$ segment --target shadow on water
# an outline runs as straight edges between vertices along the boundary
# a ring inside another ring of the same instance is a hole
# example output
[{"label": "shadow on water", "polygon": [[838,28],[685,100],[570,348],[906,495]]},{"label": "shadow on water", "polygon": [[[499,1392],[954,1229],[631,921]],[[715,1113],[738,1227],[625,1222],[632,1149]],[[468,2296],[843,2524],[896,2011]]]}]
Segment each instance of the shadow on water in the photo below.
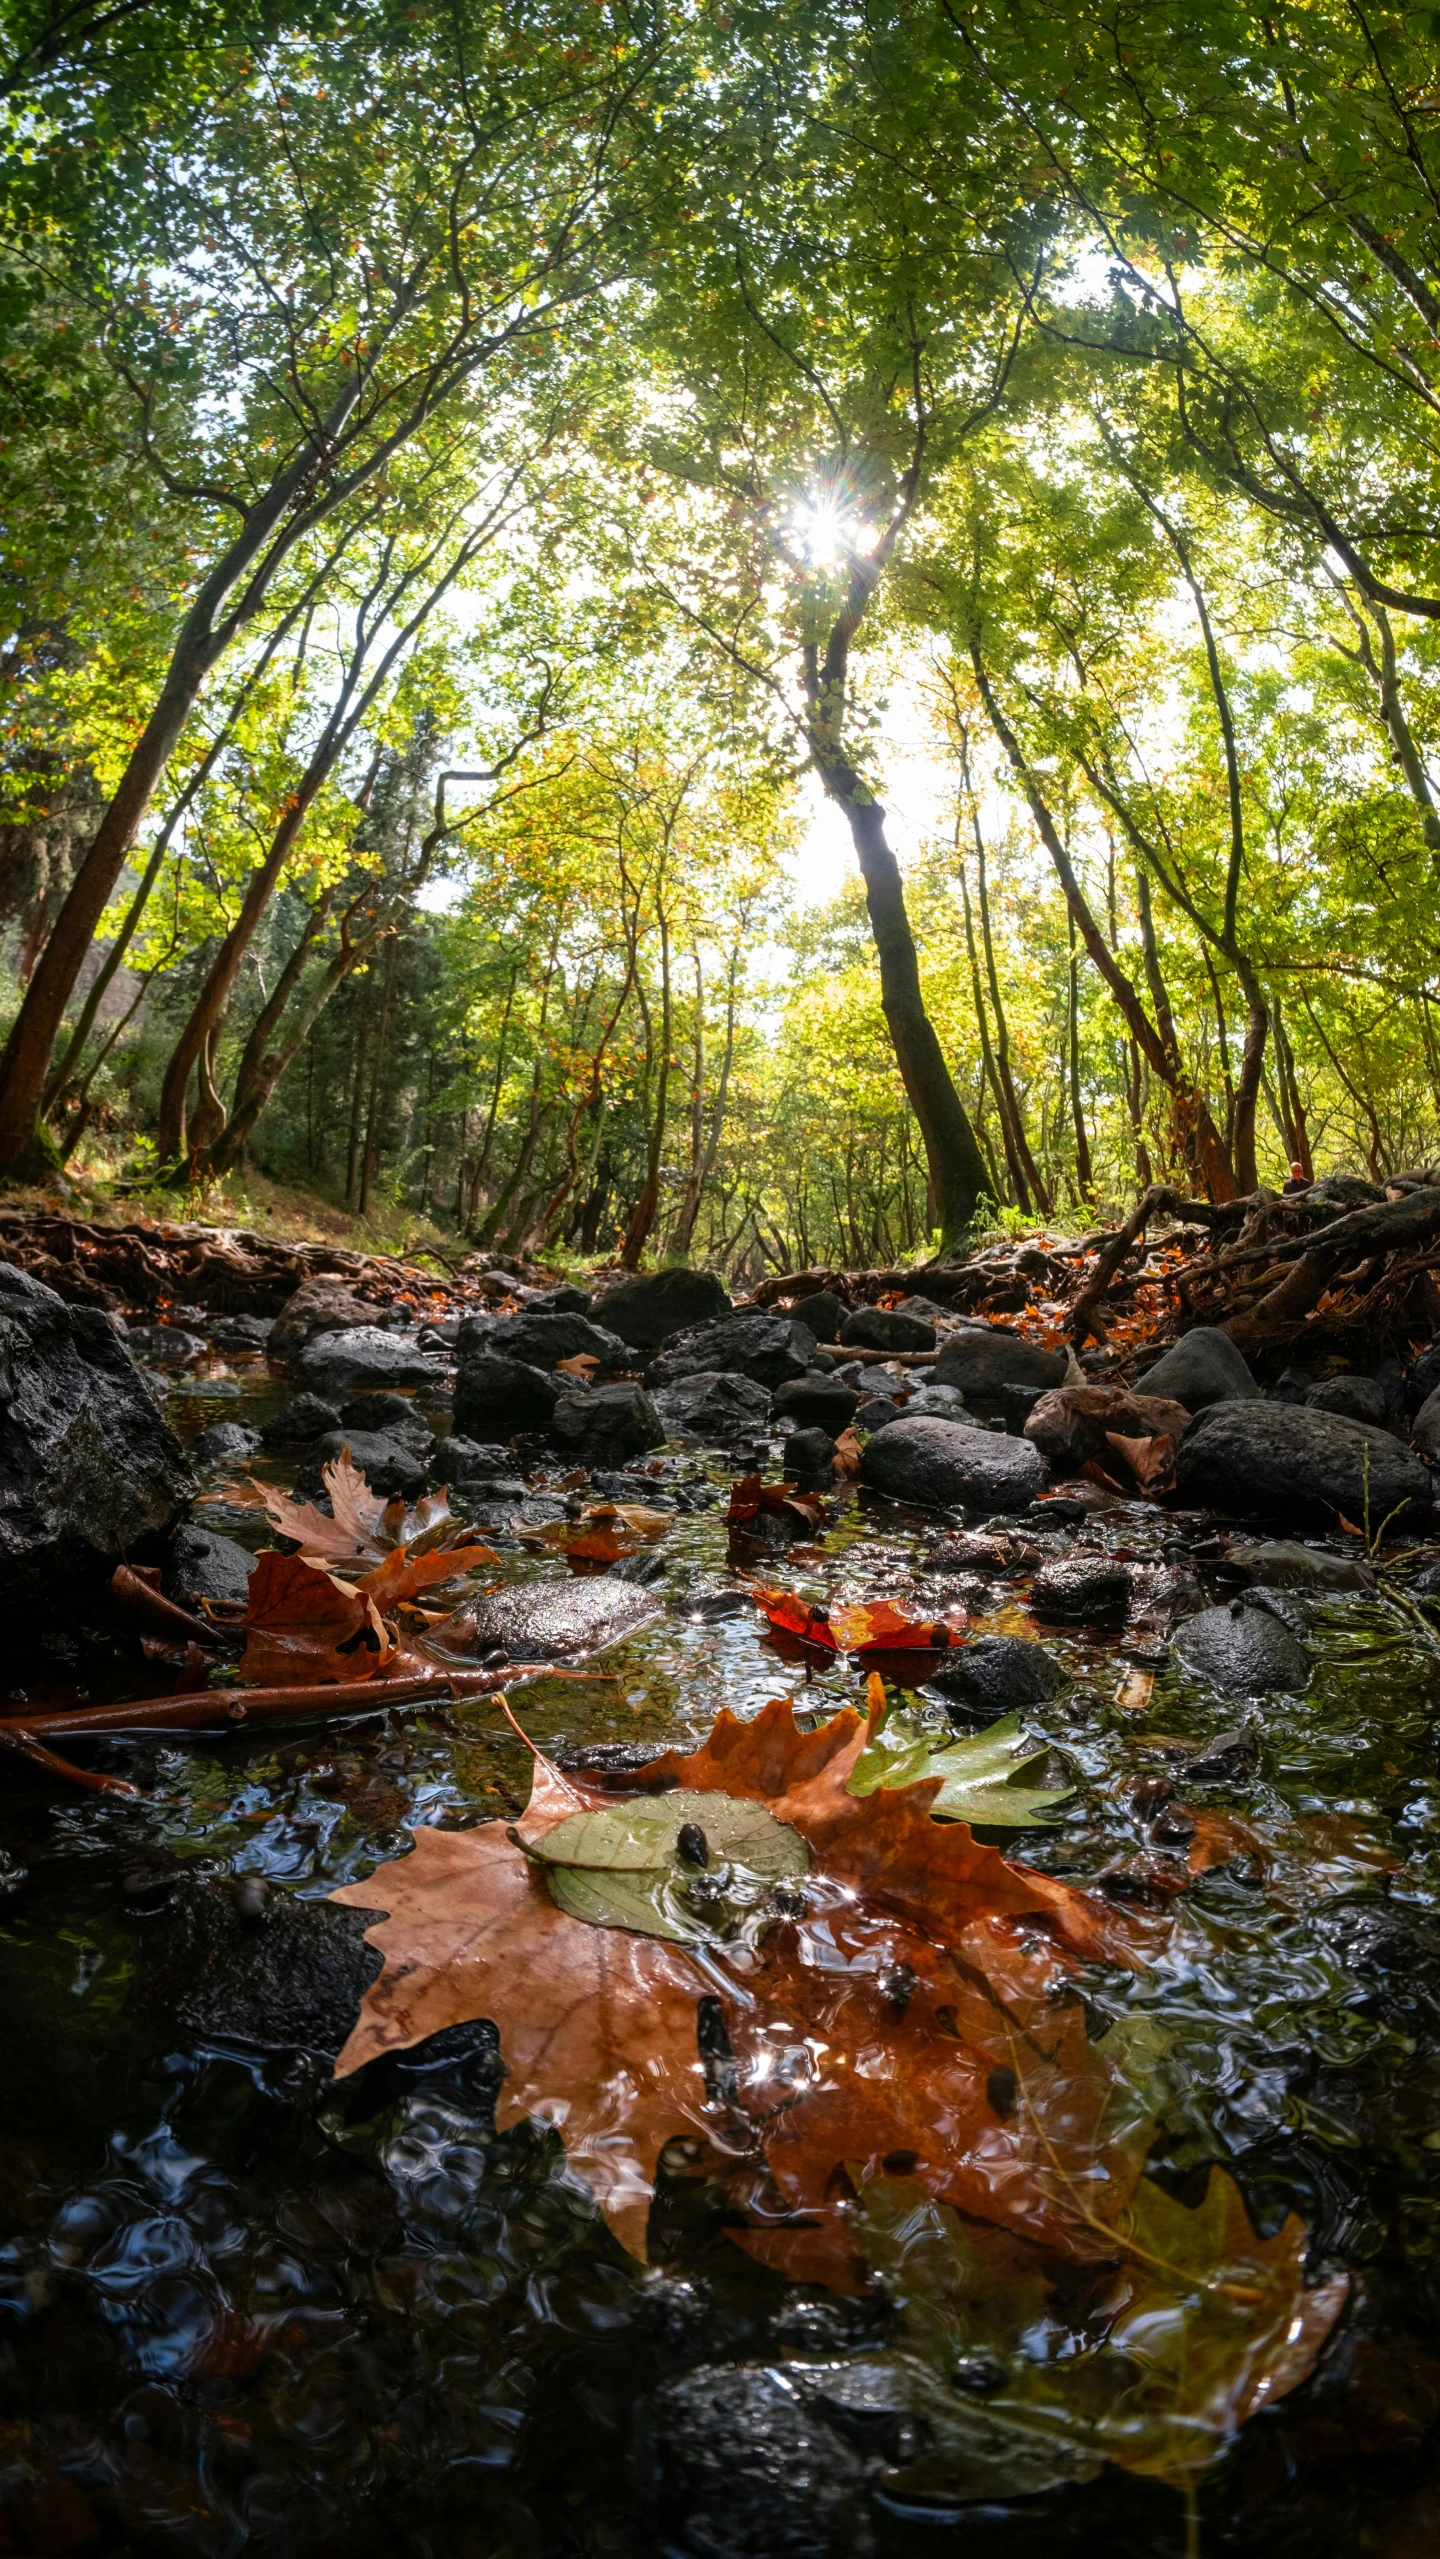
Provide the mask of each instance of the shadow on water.
[{"label": "shadow on water", "polygon": [[[477,2023],[336,2088],[330,2065],[376,1960],[323,1896],[402,1848],[407,1824],[512,1815],[524,1796],[525,1754],[491,1702],[185,1748],[111,1747],[105,1758],[155,1790],[144,1806],[68,1796],[21,1771],[0,1807],[0,2003],[6,2058],[0,2125],[0,2551],[224,2555],[252,2548],[319,2559],[884,2559],[961,2547],[970,2559],[1037,2559],[1096,2550],[1159,2559],[1188,2547],[1181,2502],[1164,2486],[1108,2470],[1090,2484],[978,2505],[909,2491],[917,2420],[840,2383],[886,2343],[888,2307],[789,2286],[734,2248],[694,2180],[661,2175],[647,2271],[619,2249],[549,2133],[494,2130],[495,2034]],[[1157,1973],[1097,1988],[1095,2032],[1122,2014],[1162,2018],[1172,2066],[1156,2168],[1178,2193],[1223,2160],[1263,2230],[1299,2210],[1316,2259],[1353,2274],[1353,2310],[1311,2382],[1248,2429],[1202,2484],[1198,2547],[1325,2559],[1418,2559],[1440,2547],[1440,2350],[1440,1804],[1435,1753],[1440,1657],[1383,1599],[1361,1595],[1311,1607],[1309,1688],[1241,1706],[1163,1666],[1147,1699],[1115,1634],[1049,1631],[1072,1682],[1024,1720],[1077,1791],[1055,1829],[1007,1837],[1013,1851],[1080,1882],[1168,1855],[1154,1824],[1183,1769],[1185,1805],[1244,1824],[1240,1845],[1183,1893],[1173,1947]],[[654,1499],[685,1501],[657,1554],[654,1616],[602,1662],[612,1683],[535,1682],[523,1695],[526,1728],[548,1749],[700,1739],[723,1704],[744,1716],[778,1693],[818,1712],[859,1693],[858,1673],[762,1641],[753,1609],[724,1610],[737,1561],[811,1591],[936,1601],[938,1524],[845,1495],[822,1538],[784,1558],[731,1546],[716,1497],[730,1470],[687,1452],[648,1480]],[[1072,1532],[1072,1543],[1158,1564],[1175,1521],[1131,1505]],[[262,1414],[278,1394],[261,1366],[235,1363],[218,1393],[185,1395],[184,1430]],[[495,1517],[507,1579],[565,1575],[516,1542],[513,1511]],[[264,1543],[258,1514],[213,1505],[198,1516]],[[1017,1624],[1023,1577],[991,1589],[991,1623]],[[1241,1747],[1205,1752],[1247,1718]]]}]

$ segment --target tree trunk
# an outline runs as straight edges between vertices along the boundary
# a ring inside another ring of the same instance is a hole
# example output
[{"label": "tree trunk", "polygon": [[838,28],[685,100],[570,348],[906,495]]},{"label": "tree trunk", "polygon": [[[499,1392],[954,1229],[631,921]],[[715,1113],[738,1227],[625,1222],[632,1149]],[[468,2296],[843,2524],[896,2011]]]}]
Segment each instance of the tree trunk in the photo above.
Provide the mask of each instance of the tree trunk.
[{"label": "tree trunk", "polygon": [[387,1058],[395,986],[397,937],[392,935],[387,945],[385,978],[378,1029],[372,1047],[372,1061],[360,1184],[359,1213],[362,1219],[368,1218],[379,1154],[379,1132],[382,1084]]},{"label": "tree trunk", "polygon": [[726,1040],[698,1179],[694,1185],[693,1198],[687,1196],[677,1228],[676,1252],[688,1255],[702,1199],[714,1171],[723,1132],[734,1053],[741,946],[738,938],[730,959],[727,988]]},{"label": "tree trunk", "polygon": [[[668,920],[662,908],[658,916],[661,953],[661,1010],[659,1064],[654,1117],[648,1135],[645,1179],[623,1241],[619,1257],[622,1268],[636,1271],[658,1214],[661,1166],[668,1111],[672,1009]],[[646,1020],[647,1052],[653,1053],[650,1016],[642,983],[637,973],[636,989]],[[647,1053],[647,1084],[650,1057]]]},{"label": "tree trunk", "polygon": [[[959,866],[965,929],[970,968],[973,1006],[980,1038],[984,1075],[994,1098],[1005,1157],[1011,1196],[1025,1215],[1031,1214],[1032,1204],[1000,1080],[983,991],[965,866],[962,861]],[[998,1175],[982,1111],[976,1111],[976,1134],[998,1184]]]},{"label": "tree trunk", "polygon": [[1073,1129],[1075,1138],[1077,1187],[1082,1202],[1093,1202],[1095,1189],[1092,1157],[1084,1115],[1080,1076],[1080,1051],[1078,1015],[1079,979],[1075,919],[1068,915],[1068,1077]]},{"label": "tree trunk", "polygon": [[1299,1163],[1303,1177],[1308,1181],[1314,1178],[1306,1112],[1299,1091],[1293,1051],[1288,1035],[1279,996],[1272,999],[1276,1060],[1281,1092],[1285,1100],[1288,1125],[1287,1142],[1292,1160]]}]

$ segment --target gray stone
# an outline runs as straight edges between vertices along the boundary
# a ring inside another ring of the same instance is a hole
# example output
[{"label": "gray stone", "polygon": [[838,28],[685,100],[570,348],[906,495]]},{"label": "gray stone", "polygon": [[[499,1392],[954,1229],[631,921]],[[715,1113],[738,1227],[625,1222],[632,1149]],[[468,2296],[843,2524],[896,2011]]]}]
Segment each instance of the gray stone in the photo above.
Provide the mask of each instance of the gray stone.
[{"label": "gray stone", "polygon": [[967,1325],[944,1340],[931,1375],[935,1383],[955,1386],[968,1398],[983,1397],[1006,1384],[1029,1385],[1042,1389],[1057,1386],[1065,1379],[1067,1364],[1063,1354],[1045,1349],[1006,1327]]},{"label": "gray stone", "polygon": [[753,1309],[683,1333],[654,1360],[647,1371],[647,1384],[657,1388],[701,1372],[738,1372],[773,1390],[813,1368],[818,1347],[813,1334],[804,1325],[782,1314]]},{"label": "gray stone", "polygon": [[250,1456],[261,1446],[260,1433],[240,1424],[221,1422],[213,1425],[199,1434],[189,1445],[188,1454],[192,1463],[204,1465],[234,1464]]},{"label": "gray stone", "polygon": [[617,1382],[593,1388],[576,1387],[558,1400],[550,1425],[550,1435],[554,1441],[586,1466],[611,1466],[664,1444],[665,1426],[651,1398],[637,1382]]},{"label": "gray stone", "polygon": [[1036,1617],[1058,1621],[1114,1625],[1122,1623],[1128,1611],[1131,1581],[1126,1567],[1105,1556],[1081,1554],[1046,1563],[1034,1575],[1029,1603]]},{"label": "gray stone", "polygon": [[1324,1380],[1305,1390],[1304,1403],[1313,1409],[1337,1414],[1382,1428],[1387,1426],[1387,1400],[1382,1386],[1372,1378],[1347,1373]]},{"label": "gray stone", "polygon": [[194,1475],[108,1316],[95,1309],[67,1305],[56,1293],[13,1266],[0,1264],[0,1587],[11,1600],[51,1602],[108,1573],[147,1539],[168,1529],[196,1488]]},{"label": "gray stone", "polygon": [[425,1352],[411,1336],[369,1325],[317,1335],[301,1352],[299,1365],[310,1386],[329,1395],[360,1385],[435,1384],[445,1373],[436,1355]]},{"label": "gray stone", "polygon": [[457,1373],[454,1408],[456,1433],[484,1442],[503,1441],[518,1433],[547,1432],[561,1393],[561,1382],[554,1374],[501,1355],[471,1352],[462,1362]]},{"label": "gray stone", "polygon": [[932,1322],[898,1311],[865,1307],[856,1310],[845,1319],[837,1339],[841,1345],[875,1349],[890,1353],[929,1351],[935,1347],[935,1331]]},{"label": "gray stone", "polygon": [[1228,1606],[1206,1609],[1185,1621],[1174,1638],[1172,1650],[1181,1667],[1192,1676],[1234,1694],[1258,1694],[1273,1689],[1298,1690],[1304,1687],[1311,1671],[1307,1655],[1290,1628],[1266,1608],[1237,1601]]},{"label": "gray stone", "polygon": [[1273,1588],[1315,1589],[1342,1592],[1373,1590],[1377,1579],[1371,1566],[1358,1557],[1338,1556],[1291,1541],[1230,1544],[1226,1559],[1229,1565],[1243,1572],[1250,1583]]},{"label": "gray stone", "polygon": [[1387,1432],[1307,1407],[1257,1402],[1218,1402],[1199,1414],[1181,1445],[1177,1461],[1177,1489],[1186,1504],[1210,1505],[1238,1516],[1280,1513],[1333,1525],[1340,1515],[1362,1529],[1376,1530],[1394,1513],[1393,1526],[1427,1518],[1433,1493],[1423,1461]]},{"label": "gray stone", "polygon": [[821,1344],[837,1343],[849,1310],[842,1299],[829,1290],[796,1300],[788,1311],[794,1319],[804,1324]]},{"label": "gray stone", "polygon": [[860,1480],[866,1487],[894,1499],[937,1508],[961,1504],[996,1511],[1018,1511],[1039,1496],[1048,1478],[1044,1460],[1031,1443],[939,1418],[903,1416],[870,1438],[861,1459]]},{"label": "gray stone", "polygon": [[[584,1316],[571,1312],[538,1312],[528,1311],[486,1324],[482,1349],[547,1370],[581,1354],[594,1357],[602,1369],[636,1365],[625,1342],[616,1334],[597,1325]],[[457,1345],[457,1356],[463,1366],[470,1345],[472,1320],[462,1326]]]},{"label": "gray stone", "polygon": [[1405,1385],[1407,1396],[1412,1406],[1421,1407],[1440,1387],[1440,1336],[1423,1349],[1406,1376]]},{"label": "gray stone", "polygon": [[313,1457],[322,1467],[348,1450],[352,1463],[363,1473],[372,1490],[388,1495],[415,1496],[423,1490],[428,1476],[425,1462],[410,1448],[383,1434],[338,1430],[324,1435],[313,1444]]},{"label": "gray stone", "polygon": [[473,1606],[474,1632],[467,1646],[477,1657],[501,1650],[512,1661],[545,1661],[600,1649],[624,1638],[653,1614],[659,1603],[643,1586],[623,1583],[610,1573],[578,1579],[532,1581],[483,1595]]},{"label": "gray stone", "polygon": [[311,1340],[324,1333],[374,1325],[377,1309],[358,1298],[342,1279],[323,1275],[306,1280],[286,1302],[273,1324],[266,1347],[271,1359],[286,1360],[297,1358]]},{"label": "gray stone", "polygon": [[228,1351],[260,1350],[267,1348],[274,1329],[274,1318],[255,1315],[231,1315],[215,1319],[209,1326],[209,1338],[215,1348]]},{"label": "gray stone", "polygon": [[813,1489],[834,1483],[835,1440],[820,1427],[811,1427],[795,1431],[784,1442],[782,1454],[782,1474],[788,1480],[793,1481],[803,1489]]},{"label": "gray stone", "polygon": [[[931,1383],[927,1381],[914,1390],[904,1410],[912,1417],[936,1417],[951,1420],[967,1419],[967,1408],[963,1394],[953,1385]],[[1021,1392],[1028,1394],[1031,1390],[1022,1388]]]},{"label": "gray stone", "polygon": [[178,1327],[160,1324],[142,1324],[127,1327],[126,1345],[135,1361],[161,1370],[182,1366],[205,1353],[209,1345],[201,1336]]},{"label": "gray stone", "polygon": [[807,2406],[803,2375],[784,2366],[705,2366],[664,2382],[656,2395],[650,2436],[655,2495],[662,2511],[675,2513],[682,2527],[664,2534],[664,2547],[692,2559],[847,2559],[867,2548],[865,2473],[861,2455],[842,2440],[818,2409]]},{"label": "gray stone", "polygon": [[907,1408],[887,1397],[873,1396],[861,1403],[853,1416],[857,1429],[873,1434],[884,1429],[903,1418]]},{"label": "gray stone", "polygon": [[434,1444],[434,1435],[413,1401],[388,1390],[349,1397],[340,1405],[338,1427],[389,1437],[419,1456],[429,1456]]},{"label": "gray stone", "polygon": [[245,1603],[254,1556],[234,1539],[188,1524],[177,1529],[163,1573],[163,1587],[167,1596],[192,1609],[201,1599]]},{"label": "gray stone", "polygon": [[1137,1389],[1147,1397],[1169,1398],[1183,1405],[1193,1415],[1216,1403],[1258,1398],[1260,1391],[1241,1353],[1223,1332],[1209,1327],[1196,1327],[1185,1335],[1144,1372]]},{"label": "gray stone", "polygon": [[767,1389],[752,1379],[734,1372],[701,1371],[655,1391],[654,1405],[668,1428],[724,1440],[739,1434],[751,1435],[768,1422],[771,1399]]},{"label": "gray stone", "polygon": [[523,1310],[527,1312],[591,1316],[594,1312],[593,1300],[588,1293],[574,1284],[563,1283],[556,1286],[531,1292],[518,1292]]},{"label": "gray stone", "polygon": [[677,1267],[622,1279],[605,1291],[596,1306],[597,1319],[631,1348],[647,1352],[658,1350],[680,1332],[723,1319],[732,1311],[732,1300],[720,1279],[712,1272]]},{"label": "gray stone", "polygon": [[969,1716],[992,1718],[1048,1702],[1069,1684],[1063,1667],[1040,1645],[1016,1636],[983,1635],[957,1648],[943,1670],[927,1683],[954,1706],[963,1708]]},{"label": "gray stone", "polygon": [[862,1397],[855,1388],[828,1377],[806,1377],[788,1382],[775,1392],[771,1409],[775,1420],[797,1430],[818,1428],[835,1436],[853,1419]]},{"label": "gray stone", "polygon": [[267,1447],[283,1447],[305,1444],[340,1426],[339,1406],[307,1392],[293,1399],[261,1426],[260,1438]]},{"label": "gray stone", "polygon": [[1413,1445],[1424,1457],[1440,1460],[1440,1385],[1427,1396],[1416,1416],[1412,1431]]}]

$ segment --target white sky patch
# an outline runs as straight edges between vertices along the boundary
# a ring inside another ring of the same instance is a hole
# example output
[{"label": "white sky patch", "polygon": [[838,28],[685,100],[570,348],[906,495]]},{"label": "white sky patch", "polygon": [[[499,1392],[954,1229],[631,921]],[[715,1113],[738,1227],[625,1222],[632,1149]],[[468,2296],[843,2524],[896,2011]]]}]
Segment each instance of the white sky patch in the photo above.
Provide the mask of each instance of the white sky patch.
[{"label": "white sky patch", "polygon": [[[955,777],[946,759],[936,751],[935,733],[913,686],[898,676],[890,685],[886,706],[877,724],[875,767],[880,797],[886,809],[888,837],[903,869],[919,857],[926,842],[951,831]],[[803,781],[804,834],[789,867],[796,906],[803,911],[829,905],[858,875],[848,822],[811,773]]]}]

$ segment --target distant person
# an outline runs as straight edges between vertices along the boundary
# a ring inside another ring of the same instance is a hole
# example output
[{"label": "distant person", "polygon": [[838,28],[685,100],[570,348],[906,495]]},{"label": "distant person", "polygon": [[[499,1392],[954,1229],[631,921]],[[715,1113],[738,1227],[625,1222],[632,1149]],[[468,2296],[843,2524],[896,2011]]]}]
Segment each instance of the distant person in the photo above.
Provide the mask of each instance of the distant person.
[{"label": "distant person", "polygon": [[1289,1168],[1289,1177],[1282,1187],[1282,1196],[1291,1196],[1308,1190],[1312,1185],[1311,1177],[1306,1176],[1301,1165],[1297,1162],[1292,1162]]}]

